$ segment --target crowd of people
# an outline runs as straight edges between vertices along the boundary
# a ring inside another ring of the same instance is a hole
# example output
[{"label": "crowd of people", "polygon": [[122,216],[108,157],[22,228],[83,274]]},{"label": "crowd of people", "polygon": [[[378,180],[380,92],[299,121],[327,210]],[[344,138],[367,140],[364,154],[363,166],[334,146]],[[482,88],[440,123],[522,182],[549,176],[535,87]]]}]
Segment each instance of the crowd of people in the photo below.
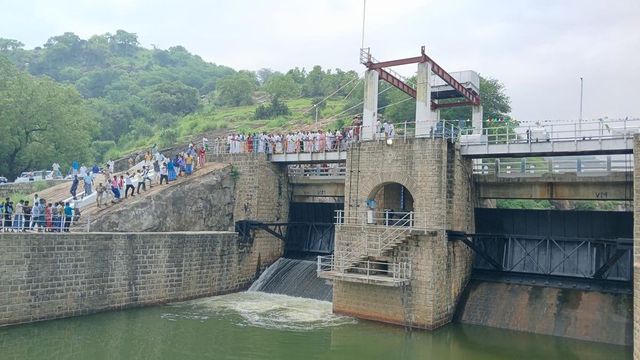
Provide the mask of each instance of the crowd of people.
[{"label": "crowd of people", "polygon": [[[215,138],[213,146],[214,154],[228,153],[232,154],[239,153],[255,153],[278,154],[342,151],[347,150],[350,144],[360,139],[362,126],[357,125],[334,131],[325,131],[321,130],[313,131],[303,131],[284,133],[267,133],[263,132],[246,134],[240,133],[229,134],[226,138]],[[377,121],[374,132],[374,139],[393,139],[395,135],[394,123]]]},{"label": "crowd of people", "polygon": [[32,204],[27,200],[20,200],[15,204],[10,198],[6,198],[4,202],[0,203],[0,212],[1,216],[0,227],[0,231],[9,232],[23,232],[27,231],[46,232],[68,232],[70,226],[73,221],[78,221],[80,214],[78,209],[72,208],[70,202],[47,202],[45,199],[39,198],[37,194],[33,198]]},{"label": "crowd of people", "polygon": [[[203,140],[203,144],[199,146],[192,143],[183,151],[172,157],[165,156],[158,151],[155,145],[151,151],[146,152],[142,161],[138,163],[132,158],[129,159],[129,170],[119,176],[114,174],[114,161],[108,160],[106,168],[102,170],[106,183],[99,183],[96,189],[96,203],[99,208],[105,205],[110,201],[114,203],[126,198],[135,196],[147,190],[147,182],[150,188],[156,185],[163,185],[176,180],[180,177],[191,175],[196,169],[205,165],[206,161],[206,142]],[[139,165],[139,169],[134,168]]]}]

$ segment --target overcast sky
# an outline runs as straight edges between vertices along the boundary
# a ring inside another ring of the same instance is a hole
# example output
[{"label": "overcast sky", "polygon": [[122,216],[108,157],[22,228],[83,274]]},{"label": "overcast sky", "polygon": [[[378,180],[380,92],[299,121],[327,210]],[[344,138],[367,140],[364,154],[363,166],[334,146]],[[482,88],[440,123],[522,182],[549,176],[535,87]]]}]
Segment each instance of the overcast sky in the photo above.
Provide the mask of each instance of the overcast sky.
[{"label": "overcast sky", "polygon": [[[640,0],[585,0],[491,1],[367,0],[365,44],[379,60],[417,56],[421,45],[426,45],[428,54],[448,71],[472,69],[485,76],[496,78],[503,82],[512,101],[513,115],[520,120],[577,119],[579,112],[580,76],[584,77],[584,118],[640,116]],[[144,46],[165,48],[178,44],[209,61],[239,69],[256,70],[263,67],[283,71],[296,66],[309,68],[316,64],[326,67],[364,71],[358,60],[362,26],[362,0],[272,0],[182,1],[142,0],[4,0],[0,17],[0,37],[20,40],[29,48],[41,45],[50,37],[70,30],[84,38],[121,29],[136,33]],[[400,72],[408,76],[416,70],[414,66],[401,68]]]}]

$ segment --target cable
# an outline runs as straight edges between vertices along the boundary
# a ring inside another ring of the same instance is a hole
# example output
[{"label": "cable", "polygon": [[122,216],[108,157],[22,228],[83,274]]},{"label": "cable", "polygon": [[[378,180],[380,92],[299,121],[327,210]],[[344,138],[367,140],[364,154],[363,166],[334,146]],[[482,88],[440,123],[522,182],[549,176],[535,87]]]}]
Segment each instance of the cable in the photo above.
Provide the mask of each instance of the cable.
[{"label": "cable", "polygon": [[354,81],[360,79],[359,75],[358,77],[355,78],[343,85],[335,91],[324,98],[312,106],[308,109],[303,112],[303,114],[305,114],[309,112],[310,110],[314,108],[319,104],[324,102],[331,97],[348,85],[352,83]]}]

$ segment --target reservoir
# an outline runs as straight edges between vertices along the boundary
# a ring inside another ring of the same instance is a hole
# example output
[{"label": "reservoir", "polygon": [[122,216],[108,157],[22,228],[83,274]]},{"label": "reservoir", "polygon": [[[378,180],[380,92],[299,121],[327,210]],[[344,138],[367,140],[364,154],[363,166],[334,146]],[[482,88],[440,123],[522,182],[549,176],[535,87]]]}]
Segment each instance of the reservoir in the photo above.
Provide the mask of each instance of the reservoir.
[{"label": "reservoir", "polygon": [[0,358],[7,359],[455,359],[475,360],[538,359],[608,359],[632,359],[632,348],[469,325],[450,324],[433,332],[414,330],[333,315],[330,302],[261,292],[242,292],[233,294],[159,306],[113,312],[0,328]]}]

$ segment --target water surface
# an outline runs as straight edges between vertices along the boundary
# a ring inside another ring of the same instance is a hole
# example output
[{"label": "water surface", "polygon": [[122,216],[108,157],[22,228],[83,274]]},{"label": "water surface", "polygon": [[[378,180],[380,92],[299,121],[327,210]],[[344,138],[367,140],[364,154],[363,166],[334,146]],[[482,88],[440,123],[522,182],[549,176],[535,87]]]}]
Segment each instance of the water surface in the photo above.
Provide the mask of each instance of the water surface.
[{"label": "water surface", "polygon": [[541,359],[632,359],[631,348],[615,346],[459,324],[449,325],[435,332],[407,331],[403,328],[332,315],[329,302],[256,292],[247,292],[168,305],[99,314],[19,326],[0,328],[0,359],[250,359],[462,359],[466,360]]}]

